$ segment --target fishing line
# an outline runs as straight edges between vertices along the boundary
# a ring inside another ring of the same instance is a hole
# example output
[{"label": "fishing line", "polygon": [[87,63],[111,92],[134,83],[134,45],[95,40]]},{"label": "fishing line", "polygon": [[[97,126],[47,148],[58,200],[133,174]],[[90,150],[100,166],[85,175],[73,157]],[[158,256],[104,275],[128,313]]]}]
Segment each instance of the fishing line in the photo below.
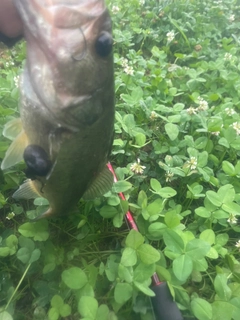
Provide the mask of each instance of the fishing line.
[{"label": "fishing line", "polygon": [[72,59],[76,61],[80,61],[85,58],[87,50],[87,41],[83,31],[82,28],[79,28],[80,31],[83,37],[84,45],[84,49],[82,53],[78,56],[72,56]]}]

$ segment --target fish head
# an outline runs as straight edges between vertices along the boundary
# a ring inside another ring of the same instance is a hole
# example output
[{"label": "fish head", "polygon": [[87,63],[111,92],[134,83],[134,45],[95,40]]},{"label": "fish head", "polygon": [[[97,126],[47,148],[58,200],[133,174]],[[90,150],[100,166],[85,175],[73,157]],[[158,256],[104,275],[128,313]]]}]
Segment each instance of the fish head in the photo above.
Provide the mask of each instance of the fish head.
[{"label": "fish head", "polygon": [[79,126],[78,120],[82,121],[82,114],[81,105],[88,113],[100,115],[103,107],[96,103],[103,91],[113,92],[113,69],[111,20],[104,1],[99,0],[15,0],[16,5],[24,21],[28,57],[27,62],[27,67],[32,86],[35,93],[45,109],[46,116],[60,126],[74,130]]}]

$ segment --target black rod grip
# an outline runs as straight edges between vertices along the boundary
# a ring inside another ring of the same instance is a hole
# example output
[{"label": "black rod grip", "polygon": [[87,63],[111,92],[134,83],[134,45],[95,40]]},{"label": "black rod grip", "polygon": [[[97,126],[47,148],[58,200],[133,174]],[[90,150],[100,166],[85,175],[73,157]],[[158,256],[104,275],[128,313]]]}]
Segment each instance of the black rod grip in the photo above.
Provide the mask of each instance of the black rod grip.
[{"label": "black rod grip", "polygon": [[166,282],[161,282],[161,283],[150,288],[154,291],[154,292],[156,296],[151,298],[154,312],[156,319],[157,320],[183,320],[181,313],[173,299],[167,284]]}]

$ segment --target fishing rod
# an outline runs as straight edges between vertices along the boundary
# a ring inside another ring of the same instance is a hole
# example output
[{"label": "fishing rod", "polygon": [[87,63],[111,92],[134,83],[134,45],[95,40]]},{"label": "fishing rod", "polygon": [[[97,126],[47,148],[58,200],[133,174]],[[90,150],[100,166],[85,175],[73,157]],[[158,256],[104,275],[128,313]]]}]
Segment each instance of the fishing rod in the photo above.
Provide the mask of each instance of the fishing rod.
[{"label": "fishing rod", "polygon": [[[152,276],[152,285],[151,289],[155,292],[155,297],[152,297],[151,300],[156,320],[183,320],[181,313],[177,306],[176,302],[173,299],[168,286],[166,282],[160,280],[156,272]],[[126,222],[130,229],[133,229],[139,232],[137,225],[131,212],[128,210],[125,216]],[[118,181],[114,170],[110,162],[108,162],[107,166],[112,173],[114,178],[114,182]],[[121,192],[117,194],[122,200],[126,200],[125,195]]]}]

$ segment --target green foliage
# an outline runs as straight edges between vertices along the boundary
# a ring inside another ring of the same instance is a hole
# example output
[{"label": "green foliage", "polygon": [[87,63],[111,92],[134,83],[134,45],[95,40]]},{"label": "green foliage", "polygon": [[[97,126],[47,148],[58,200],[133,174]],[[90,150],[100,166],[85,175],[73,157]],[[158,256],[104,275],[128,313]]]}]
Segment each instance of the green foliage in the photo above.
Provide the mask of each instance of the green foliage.
[{"label": "green foliage", "polygon": [[[1,211],[0,234],[0,319],[51,320],[65,318],[91,320],[154,320],[149,298],[155,294],[151,289],[151,276],[156,272],[161,280],[167,281],[171,292],[186,319],[215,320],[238,320],[240,312],[240,229],[239,225],[240,205],[240,57],[239,40],[240,8],[237,0],[214,1],[186,0],[173,1],[137,0],[108,0],[109,8],[112,13],[114,36],[116,107],[115,136],[111,158],[119,180],[107,194],[91,202],[80,201],[77,210],[68,216],[54,220],[29,222],[46,210],[48,203],[44,198],[35,199],[34,203],[24,201],[16,203],[10,196],[25,178],[23,163],[0,173],[0,207]],[[4,124],[20,115],[17,108],[18,92],[18,79],[25,56],[24,41],[11,50],[0,47],[0,155],[2,159],[11,141],[3,137]],[[132,212],[140,231],[128,231],[123,219],[128,210]],[[126,200],[118,198],[118,192],[124,192]]]},{"label": "green foliage", "polygon": [[60,295],[54,295],[52,299],[51,300],[51,307],[53,307],[49,310],[48,315],[49,320],[56,320],[60,317],[58,316],[65,317],[66,317],[70,315],[71,313],[71,308],[68,304],[64,304],[64,302]]}]

